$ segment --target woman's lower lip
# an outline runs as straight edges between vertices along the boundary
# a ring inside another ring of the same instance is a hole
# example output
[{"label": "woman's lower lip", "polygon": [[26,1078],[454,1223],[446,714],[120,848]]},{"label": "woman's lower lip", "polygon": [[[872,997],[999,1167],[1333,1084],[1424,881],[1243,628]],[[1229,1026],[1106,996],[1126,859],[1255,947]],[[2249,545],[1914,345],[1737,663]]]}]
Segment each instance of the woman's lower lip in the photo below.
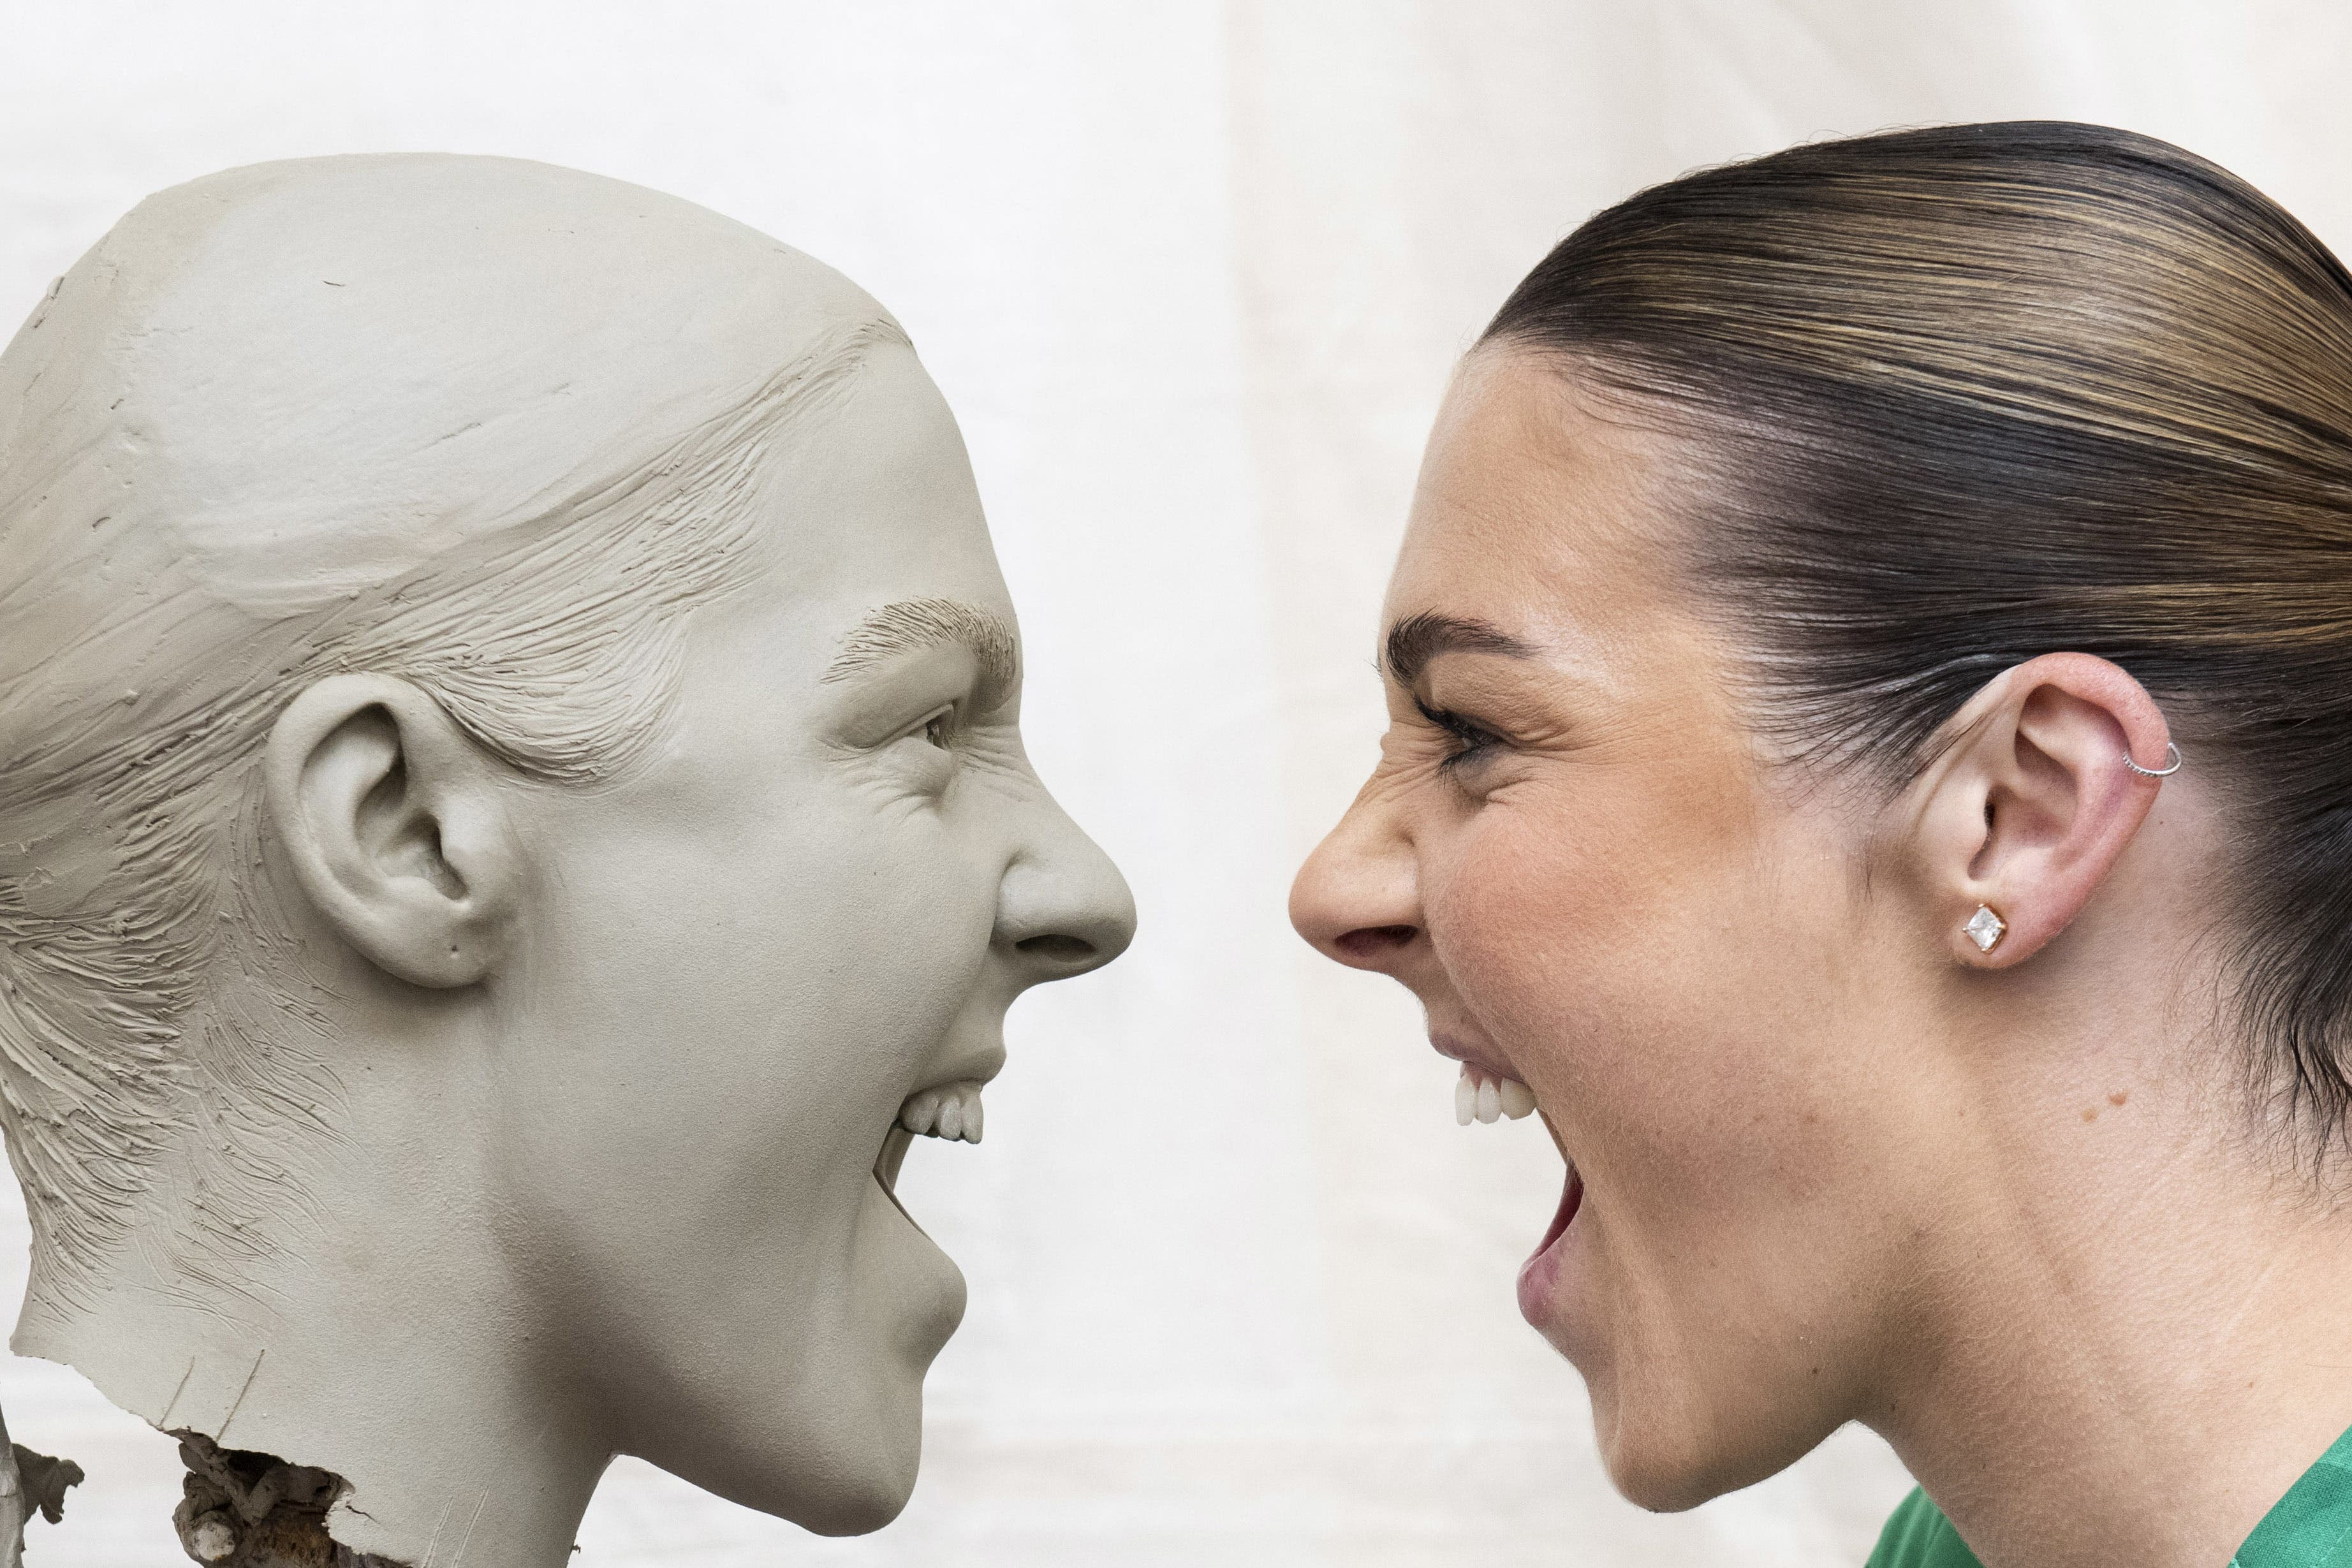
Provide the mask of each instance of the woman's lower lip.
[{"label": "woman's lower lip", "polygon": [[1522,1317],[1540,1330],[1549,1316],[1550,1299],[1560,1270],[1568,1232],[1582,1205],[1583,1185],[1573,1165],[1567,1167],[1560,1203],[1551,1223],[1533,1254],[1524,1262],[1517,1280],[1517,1295]]}]

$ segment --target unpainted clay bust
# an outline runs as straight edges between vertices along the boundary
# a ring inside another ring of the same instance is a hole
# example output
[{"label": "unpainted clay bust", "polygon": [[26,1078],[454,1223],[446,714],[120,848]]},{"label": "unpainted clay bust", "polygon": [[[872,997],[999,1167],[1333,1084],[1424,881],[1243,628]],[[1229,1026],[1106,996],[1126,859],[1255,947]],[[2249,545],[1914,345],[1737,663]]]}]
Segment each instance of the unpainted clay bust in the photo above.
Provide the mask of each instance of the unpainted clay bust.
[{"label": "unpainted clay bust", "polygon": [[922,1375],[961,1314],[963,1281],[889,1190],[911,1133],[976,1140],[1008,1005],[1026,987],[1100,966],[1129,943],[1133,909],[1118,873],[1052,802],[1023,754],[1018,638],[956,425],[897,324],[870,297],[806,256],[693,205],[610,180],[513,160],[409,155],[299,161],[233,171],[151,197],[59,280],[0,359],[0,1115],[33,1223],[32,1278],[13,1347],[76,1366],[119,1405],[184,1439],[193,1470],[181,1532],[208,1560],[264,1562],[260,1535],[308,1507],[344,1554],[438,1568],[557,1568],[609,1457],[631,1452],[714,1492],[827,1533],[875,1529],[904,1505],[918,1467]]}]

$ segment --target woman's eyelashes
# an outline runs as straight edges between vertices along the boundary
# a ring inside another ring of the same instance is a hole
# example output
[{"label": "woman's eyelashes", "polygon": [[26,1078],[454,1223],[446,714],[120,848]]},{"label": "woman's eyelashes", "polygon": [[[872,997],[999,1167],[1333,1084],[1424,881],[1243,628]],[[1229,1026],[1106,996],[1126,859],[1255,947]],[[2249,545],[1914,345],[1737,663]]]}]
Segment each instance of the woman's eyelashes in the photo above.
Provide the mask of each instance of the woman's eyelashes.
[{"label": "woman's eyelashes", "polygon": [[1451,775],[1486,758],[1501,742],[1498,737],[1453,710],[1434,707],[1416,696],[1414,706],[1425,721],[1448,734],[1454,743],[1454,748],[1439,760],[1439,772]]}]

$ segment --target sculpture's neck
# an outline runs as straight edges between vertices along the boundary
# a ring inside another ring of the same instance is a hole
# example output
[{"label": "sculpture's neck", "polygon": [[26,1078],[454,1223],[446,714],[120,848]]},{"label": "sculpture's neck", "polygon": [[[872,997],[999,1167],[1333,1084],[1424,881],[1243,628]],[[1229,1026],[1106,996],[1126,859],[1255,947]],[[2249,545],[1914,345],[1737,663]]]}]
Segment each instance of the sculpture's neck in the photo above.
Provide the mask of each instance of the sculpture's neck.
[{"label": "sculpture's neck", "polygon": [[[533,1361],[530,1333],[499,1304],[402,1270],[356,1248],[320,1259],[246,1263],[237,1291],[204,1291],[193,1281],[122,1281],[76,1309],[29,1298],[14,1348],[77,1367],[114,1403],[191,1443],[190,1502],[182,1508],[184,1532],[214,1517],[205,1545],[223,1547],[223,1531],[254,1539],[268,1521],[288,1552],[307,1531],[313,1556],[287,1555],[287,1563],[458,1568],[565,1568],[580,1519],[612,1448],[573,1395]],[[257,1568],[275,1560],[225,1551],[211,1562]],[[317,1555],[322,1526],[349,1557]],[[336,1291],[337,1264],[369,1260]]]}]

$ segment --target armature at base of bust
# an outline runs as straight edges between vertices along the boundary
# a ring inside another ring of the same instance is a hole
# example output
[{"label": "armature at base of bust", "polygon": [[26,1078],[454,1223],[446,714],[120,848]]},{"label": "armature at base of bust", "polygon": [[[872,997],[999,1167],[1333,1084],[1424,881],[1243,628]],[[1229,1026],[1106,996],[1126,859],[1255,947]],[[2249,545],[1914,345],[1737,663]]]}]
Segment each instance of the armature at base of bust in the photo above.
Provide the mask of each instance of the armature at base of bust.
[{"label": "armature at base of bust", "polygon": [[24,1528],[36,1514],[53,1523],[60,1521],[67,1490],[86,1479],[82,1469],[72,1461],[39,1454],[11,1442],[4,1419],[0,1419],[0,1568],[21,1568]]},{"label": "armature at base of bust", "polygon": [[332,1541],[326,1525],[327,1510],[347,1484],[330,1471],[285,1462],[272,1456],[221,1448],[200,1433],[181,1432],[181,1457],[188,1469],[184,1499],[173,1516],[181,1543],[192,1560],[218,1568],[403,1568],[388,1559],[359,1553]]}]

